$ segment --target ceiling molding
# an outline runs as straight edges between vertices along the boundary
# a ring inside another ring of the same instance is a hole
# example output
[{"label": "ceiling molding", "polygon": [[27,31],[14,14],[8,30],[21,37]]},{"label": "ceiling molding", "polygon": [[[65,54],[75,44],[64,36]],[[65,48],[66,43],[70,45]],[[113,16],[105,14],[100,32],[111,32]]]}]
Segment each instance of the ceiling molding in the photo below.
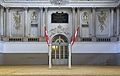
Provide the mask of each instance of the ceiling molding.
[{"label": "ceiling molding", "polygon": [[116,7],[119,6],[120,8],[120,0],[119,0],[116,6]]},{"label": "ceiling molding", "polygon": [[73,0],[69,0],[69,2],[64,5],[55,5],[50,2],[50,0],[29,0],[31,1],[27,0],[17,0],[19,1],[13,0],[3,0],[5,1],[0,4],[4,7],[115,7],[119,6],[120,2],[120,0],[108,0],[110,1],[106,0],[102,1],[101,0],[93,1],[87,1]]}]

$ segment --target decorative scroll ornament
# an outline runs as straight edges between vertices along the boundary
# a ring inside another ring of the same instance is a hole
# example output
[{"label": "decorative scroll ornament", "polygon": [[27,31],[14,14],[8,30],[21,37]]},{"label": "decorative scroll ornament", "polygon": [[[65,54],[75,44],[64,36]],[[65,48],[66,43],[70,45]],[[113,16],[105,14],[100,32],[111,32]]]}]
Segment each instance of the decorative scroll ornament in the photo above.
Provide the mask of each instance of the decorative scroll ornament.
[{"label": "decorative scroll ornament", "polygon": [[101,31],[101,32],[105,29],[106,23],[105,25],[106,17],[107,17],[105,12],[104,11],[100,11],[102,12],[98,15],[98,20],[100,24],[99,26]]},{"label": "decorative scroll ornament", "polygon": [[50,37],[55,34],[58,33],[63,33],[67,35],[68,36],[71,34],[66,30],[69,28],[63,28],[60,24],[58,27],[50,30],[50,34],[51,32]]},{"label": "decorative scroll ornament", "polygon": [[50,0],[51,4],[58,5],[64,5],[68,3],[70,1],[68,0]]}]

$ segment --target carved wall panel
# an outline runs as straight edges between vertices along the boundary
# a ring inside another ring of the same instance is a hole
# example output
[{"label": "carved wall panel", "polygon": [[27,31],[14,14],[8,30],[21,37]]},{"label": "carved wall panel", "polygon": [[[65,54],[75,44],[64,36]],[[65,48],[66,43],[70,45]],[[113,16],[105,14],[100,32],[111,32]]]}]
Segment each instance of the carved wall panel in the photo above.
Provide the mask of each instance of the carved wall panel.
[{"label": "carved wall panel", "polygon": [[109,36],[110,28],[110,23],[109,25],[110,21],[110,14],[109,10],[105,9],[97,9],[96,12],[96,36]]},{"label": "carved wall panel", "polygon": [[32,37],[38,37],[39,33],[40,25],[40,13],[38,9],[29,9],[28,16],[28,20],[29,32],[29,36]]},{"label": "carved wall panel", "polygon": [[89,36],[90,32],[91,21],[92,23],[91,18],[91,10],[89,9],[82,9],[80,12],[80,28],[81,26],[80,31],[81,37],[89,37],[90,35]]},{"label": "carved wall panel", "polygon": [[10,21],[11,25],[10,23],[11,27],[11,35],[17,37],[15,36],[19,37],[24,36],[24,27],[25,25],[24,20],[25,22],[24,16],[25,18],[24,10],[20,9],[12,9],[10,12],[10,16],[9,16],[11,20],[10,19],[11,23]]},{"label": "carved wall panel", "polygon": [[[72,14],[70,9],[49,9],[48,12],[48,18],[47,16],[48,20],[47,18],[48,24],[47,22],[48,29],[48,33],[50,37],[51,38],[58,34],[62,34],[65,35],[70,41],[70,39],[72,35]],[[57,22],[56,21],[55,19],[53,23],[52,22],[52,16],[53,12],[55,14],[56,13],[58,14],[53,18],[57,19],[62,20]],[[63,20],[62,18],[67,19],[66,17],[68,16],[68,22],[67,20]],[[58,15],[62,15],[58,17],[57,15]],[[65,15],[68,14],[67,16]],[[63,16],[64,15],[66,16]]]}]

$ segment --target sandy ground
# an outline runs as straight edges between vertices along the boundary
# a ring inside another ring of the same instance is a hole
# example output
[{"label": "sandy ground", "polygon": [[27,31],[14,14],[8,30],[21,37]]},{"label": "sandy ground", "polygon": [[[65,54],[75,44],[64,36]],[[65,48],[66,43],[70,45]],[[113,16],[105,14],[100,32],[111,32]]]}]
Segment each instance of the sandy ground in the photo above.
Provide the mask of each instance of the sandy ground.
[{"label": "sandy ground", "polygon": [[19,76],[17,75],[22,76],[120,76],[120,66],[99,66],[83,65],[73,65],[71,69],[68,68],[68,66],[54,66],[50,69],[49,67],[48,69],[48,65],[16,65],[12,66],[4,65],[5,66],[0,66],[0,76]]}]

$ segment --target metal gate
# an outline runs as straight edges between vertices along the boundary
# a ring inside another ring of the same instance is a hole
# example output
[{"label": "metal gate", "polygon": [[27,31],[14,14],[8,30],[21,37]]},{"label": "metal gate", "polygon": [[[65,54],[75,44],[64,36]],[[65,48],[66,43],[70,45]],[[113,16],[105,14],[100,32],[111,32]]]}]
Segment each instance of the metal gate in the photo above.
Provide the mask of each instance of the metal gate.
[{"label": "metal gate", "polygon": [[51,53],[52,57],[52,64],[55,65],[63,65],[68,64],[68,49],[67,38],[63,35],[57,35],[53,38],[52,43],[52,48],[51,46],[52,51],[52,55]]}]

